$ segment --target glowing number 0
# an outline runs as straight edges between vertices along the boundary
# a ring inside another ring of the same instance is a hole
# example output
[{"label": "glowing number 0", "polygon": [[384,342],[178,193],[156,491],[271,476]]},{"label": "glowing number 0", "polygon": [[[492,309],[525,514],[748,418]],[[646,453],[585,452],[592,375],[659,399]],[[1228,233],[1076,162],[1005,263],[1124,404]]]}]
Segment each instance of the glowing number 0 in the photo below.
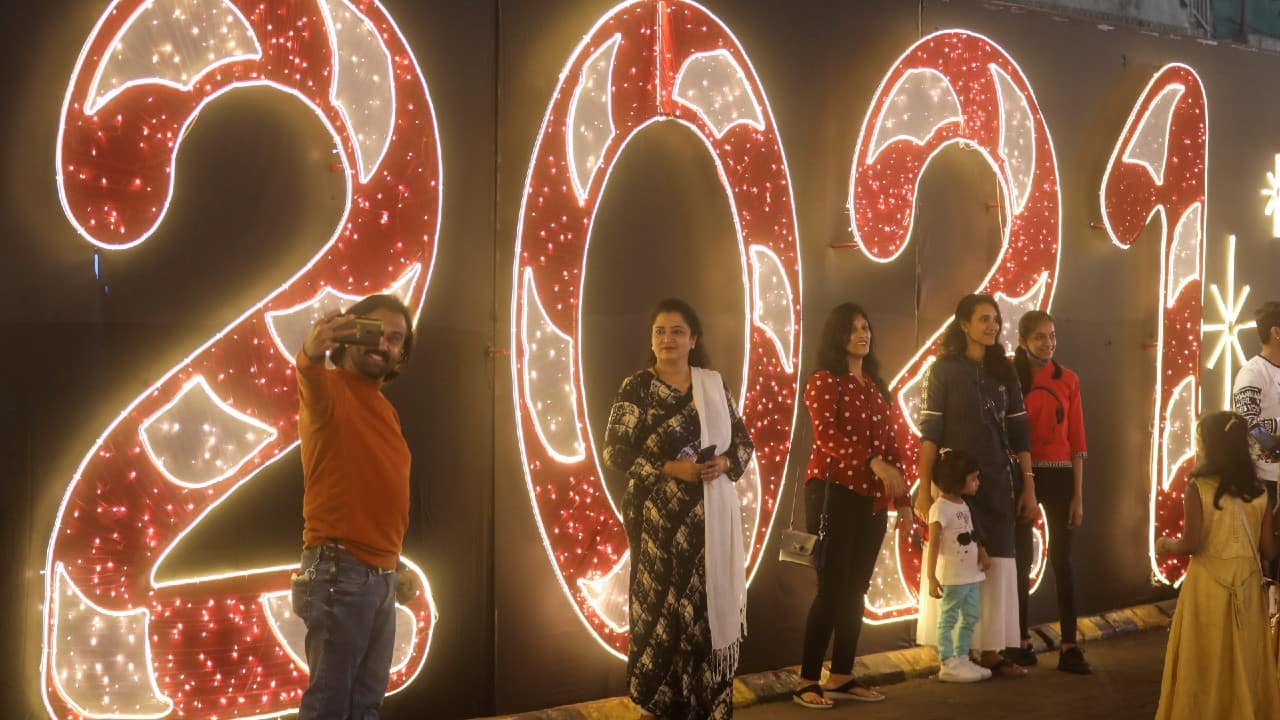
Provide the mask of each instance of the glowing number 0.
[{"label": "glowing number 0", "polygon": [[[423,77],[403,37],[383,8],[371,0],[232,2],[228,0],[118,0],[105,12],[85,44],[66,93],[57,148],[59,190],[66,214],[85,239],[108,250],[132,247],[147,238],[162,221],[172,194],[176,153],[190,125],[208,102],[239,86],[266,86],[291,94],[312,109],[334,138],[347,176],[348,192],[340,226],[312,260],[283,285],[201,346],[121,412],[87,453],[64,496],[47,552],[42,673],[45,704],[57,718],[261,717],[295,710],[306,681],[301,622],[289,613],[289,567],[260,568],[214,577],[158,580],[157,568],[183,535],[248,479],[297,444],[297,391],[291,363],[314,317],[373,291],[396,292],[418,314],[424,300],[438,232],[441,167],[435,120]],[[422,670],[436,613],[428,590],[397,610],[398,642],[389,691],[401,689]]]},{"label": "glowing number 0", "polygon": [[708,146],[729,199],[741,248],[748,351],[744,364],[743,415],[757,449],[756,460],[738,485],[749,568],[756,567],[769,529],[786,460],[796,405],[800,310],[798,248],[789,178],[776,127],[759,83],[742,48],[718,19],[693,2],[641,0],[616,7],[596,24],[569,59],[544,120],[526,182],[518,231],[513,283],[513,389],[524,468],[542,536],[560,581],[582,619],[606,648],[623,657],[628,646],[627,587],[629,556],[625,532],[603,484],[587,425],[580,348],[581,288],[593,218],[610,170],[628,142],[649,123],[672,119],[690,128]]},{"label": "glowing number 0", "polygon": [[[849,204],[854,235],[864,253],[877,262],[892,262],[905,248],[911,233],[919,181],[930,160],[945,147],[956,142],[977,150],[996,172],[1009,218],[1002,230],[1003,247],[997,262],[976,291],[995,295],[1007,326],[1027,310],[1049,308],[1058,271],[1060,210],[1058,176],[1052,141],[1027,79],[1011,58],[988,38],[969,32],[949,29],[925,37],[908,49],[895,63],[879,86],[860,131],[851,175]],[[867,617],[877,622],[915,615],[921,554],[908,539],[910,527],[887,535],[876,575],[894,579],[868,593]],[[920,402],[919,383],[935,355],[940,328],[890,384],[899,401],[894,408],[895,434],[900,447],[907,449],[906,474],[915,477],[920,443],[914,419]],[[1046,537],[1042,519],[1036,525],[1040,549],[1032,581],[1036,583],[1042,570]]]},{"label": "glowing number 0", "polygon": [[1156,561],[1153,540],[1163,534],[1177,534],[1182,522],[1182,496],[1194,454],[1193,429],[1199,410],[1199,364],[1202,310],[1202,288],[1207,181],[1207,101],[1198,75],[1188,65],[1170,64],[1157,71],[1139,98],[1117,142],[1103,176],[1100,196],[1104,225],[1113,242],[1124,249],[1134,244],[1154,214],[1161,222],[1158,346],[1153,442],[1150,453],[1152,491],[1149,539],[1154,573],[1159,581],[1178,584],[1186,568],[1186,558],[1169,556]]}]

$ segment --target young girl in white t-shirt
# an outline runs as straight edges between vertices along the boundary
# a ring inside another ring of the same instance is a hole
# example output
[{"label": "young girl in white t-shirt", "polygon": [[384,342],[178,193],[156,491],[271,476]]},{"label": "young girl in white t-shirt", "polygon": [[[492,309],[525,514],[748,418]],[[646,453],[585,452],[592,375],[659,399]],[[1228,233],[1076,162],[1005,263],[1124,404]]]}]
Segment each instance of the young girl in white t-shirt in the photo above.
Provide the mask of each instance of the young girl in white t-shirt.
[{"label": "young girl in white t-shirt", "polygon": [[979,488],[979,464],[973,456],[963,451],[943,449],[934,470],[934,483],[942,494],[931,507],[928,516],[930,542],[926,568],[930,596],[941,599],[937,628],[938,650],[942,665],[937,679],[946,682],[973,682],[990,678],[991,671],[973,662],[968,655],[974,627],[980,616],[980,582],[985,579],[984,571],[990,561],[975,537],[971,513],[962,496],[973,496]]}]

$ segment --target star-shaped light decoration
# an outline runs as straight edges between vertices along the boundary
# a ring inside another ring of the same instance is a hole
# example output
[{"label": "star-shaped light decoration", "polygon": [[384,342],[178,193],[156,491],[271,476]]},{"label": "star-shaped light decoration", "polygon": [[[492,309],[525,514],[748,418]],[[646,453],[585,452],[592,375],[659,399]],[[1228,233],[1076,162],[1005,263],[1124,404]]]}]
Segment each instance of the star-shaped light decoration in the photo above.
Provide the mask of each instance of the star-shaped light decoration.
[{"label": "star-shaped light decoration", "polygon": [[1266,173],[1267,182],[1268,186],[1261,189],[1261,195],[1268,198],[1264,210],[1264,215],[1272,217],[1273,226],[1273,238],[1280,238],[1280,154],[1275,155],[1275,171]]},{"label": "star-shaped light decoration", "polygon": [[1207,362],[1208,369],[1214,369],[1220,357],[1224,361],[1222,409],[1231,409],[1231,393],[1234,376],[1233,369],[1233,356],[1242,365],[1247,361],[1237,335],[1241,330],[1256,327],[1256,322],[1239,323],[1239,318],[1250,290],[1248,284],[1242,287],[1238,299],[1235,295],[1235,258],[1236,236],[1231,234],[1228,238],[1227,291],[1225,302],[1217,284],[1210,284],[1209,289],[1222,320],[1220,323],[1202,324],[1202,334],[1217,332],[1223,333]]}]

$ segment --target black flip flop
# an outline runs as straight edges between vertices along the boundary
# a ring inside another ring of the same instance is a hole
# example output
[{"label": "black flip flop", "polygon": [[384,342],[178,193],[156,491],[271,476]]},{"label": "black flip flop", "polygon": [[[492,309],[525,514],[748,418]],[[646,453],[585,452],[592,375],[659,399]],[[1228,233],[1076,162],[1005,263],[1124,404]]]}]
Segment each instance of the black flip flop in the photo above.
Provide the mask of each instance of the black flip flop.
[{"label": "black flip flop", "polygon": [[835,704],[819,704],[803,699],[804,694],[814,694],[825,699],[825,695],[822,686],[816,682],[793,691],[792,696],[793,702],[807,708],[824,710],[833,708]]},{"label": "black flip flop", "polygon": [[884,700],[885,696],[882,694],[870,697],[856,694],[851,691],[856,688],[872,691],[872,689],[855,678],[854,678],[836,687],[824,689],[825,695],[838,700],[852,700],[864,702],[879,702]]}]

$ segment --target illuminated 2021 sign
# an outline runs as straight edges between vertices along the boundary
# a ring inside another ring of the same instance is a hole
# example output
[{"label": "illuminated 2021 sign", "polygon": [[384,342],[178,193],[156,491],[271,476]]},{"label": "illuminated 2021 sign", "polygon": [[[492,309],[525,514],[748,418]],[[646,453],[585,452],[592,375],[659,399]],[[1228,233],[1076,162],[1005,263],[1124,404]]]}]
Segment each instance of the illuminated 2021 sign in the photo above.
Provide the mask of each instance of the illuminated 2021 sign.
[{"label": "illuminated 2021 sign", "polygon": [[[526,183],[513,282],[514,391],[524,468],[543,539],[563,588],[597,638],[619,655],[625,647],[627,552],[621,526],[603,485],[588,437],[576,335],[582,310],[579,299],[591,219],[612,163],[632,134],[649,122],[695,114],[686,124],[704,139],[718,138],[740,124],[739,138],[768,131],[769,139],[754,144],[770,153],[779,145],[753,76],[743,72],[736,41],[713,63],[714,52],[672,44],[691,29],[723,28],[715,19],[668,28],[671,17],[710,14],[690,2],[633,2],[615,7],[585,38],[566,67],[543,124]],[[902,253],[910,237],[920,177],[934,156],[952,143],[977,150],[997,174],[1004,211],[1001,254],[975,291],[993,294],[1009,324],[1028,310],[1050,308],[1060,263],[1060,192],[1053,143],[1029,82],[1012,58],[988,38],[962,30],[947,30],[920,39],[893,64],[873,98],[857,142],[850,182],[849,209],[857,245],[873,260],[890,263]],[[867,616],[874,623],[915,615],[921,557],[906,526],[886,537],[868,597]],[[896,436],[906,452],[905,471],[914,477],[918,460],[919,383],[937,351],[940,327],[894,379]],[[1189,377],[1198,377],[1199,336],[1187,318],[1199,323],[1198,263],[1187,282],[1175,288],[1187,297],[1161,316],[1158,349],[1163,359],[1179,355]],[[1166,149],[1192,176],[1203,171],[1204,126],[1167,123],[1144,130],[1142,142],[1159,142],[1158,147],[1133,150],[1132,131],[1127,128],[1125,162],[1138,155],[1162,166]],[[749,342],[773,326],[757,313],[770,306],[783,318],[783,300],[800,303],[780,282],[775,304],[761,298],[760,265],[753,250],[742,261],[753,315],[747,329]],[[708,142],[736,214],[745,207],[739,191],[759,186],[758,177],[727,177],[721,154],[736,147],[731,141]],[[1128,188],[1103,192],[1112,205],[1103,212],[1143,218],[1138,231],[1153,212],[1147,197]],[[1042,516],[1035,524],[1036,554],[1031,581],[1040,582],[1049,540]],[[724,72],[702,75],[702,97],[678,89],[683,77],[719,63]],[[1180,505],[1152,515],[1152,533],[1176,531]],[[1202,255],[1203,214],[1199,209],[1181,224],[1200,233],[1191,239],[1191,258]],[[1162,254],[1167,272],[1185,275],[1186,247]],[[629,47],[626,24],[660,28],[652,39],[640,29],[639,51]],[[1172,400],[1162,374],[1160,417],[1168,419]],[[1157,449],[1177,441],[1162,420]],[[1171,471],[1165,468],[1152,498],[1164,497]],[[1171,86],[1167,68],[1151,81],[1160,92]],[[763,503],[770,508],[776,500],[776,486],[765,483]],[[756,368],[760,344],[751,344],[748,372]],[[752,418],[752,393],[744,393],[744,415]],[[744,249],[751,243],[739,224]]]},{"label": "illuminated 2021 sign", "polygon": [[[384,9],[374,0],[320,0],[316,2],[208,0],[118,0],[105,12],[85,44],[65,96],[57,147],[58,188],[67,217],[85,238],[104,249],[126,249],[144,241],[162,222],[171,198],[176,155],[184,135],[207,103],[242,86],[264,86],[288,93],[309,107],[332,135],[349,185],[341,223],[319,252],[292,278],[198,348],[122,411],[85,455],[62,500],[48,549],[42,670],[45,707],[56,718],[263,717],[295,711],[307,682],[302,622],[289,611],[290,566],[252,569],[214,577],[158,579],[158,567],[185,535],[230,494],[297,444],[297,393],[292,363],[314,319],[371,292],[395,292],[417,315],[423,304],[435,250],[441,202],[441,171],[435,119],[423,77],[404,39]],[[428,590],[397,609],[397,642],[389,691],[405,687],[423,667],[434,622],[435,608]]]},{"label": "illuminated 2021 sign", "polygon": [[[63,499],[48,552],[42,674],[47,708],[55,717],[250,717],[294,710],[306,679],[299,621],[288,614],[288,567],[261,568],[215,577],[158,580],[157,567],[188,531],[237,488],[296,444],[296,391],[290,363],[315,317],[373,291],[393,291],[420,312],[434,256],[442,192],[435,120],[421,72],[394,23],[375,1],[118,0],[106,12],[86,43],[67,91],[58,139],[58,187],[66,215],[85,238],[104,249],[131,248],[156,231],[171,200],[175,157],[184,134],[207,103],[240,86],[266,86],[291,94],[312,109],[334,138],[349,182],[341,225],[320,252],[290,280],[196,350],[127,407],[86,454]],[[749,571],[759,567],[788,459],[799,387],[801,276],[790,178],[776,124],[759,79],[740,44],[714,15],[689,0],[634,0],[605,14],[570,55],[540,127],[522,196],[512,281],[513,392],[523,469],[544,544],[563,590],[594,636],[615,655],[626,652],[629,551],[619,517],[603,485],[586,414],[580,341],[583,276],[594,214],[615,163],[635,134],[653,122],[678,122],[704,141],[729,200],[740,248],[747,353],[740,399],[758,454],[739,487]],[[1028,80],[1011,57],[988,38],[959,29],[922,37],[892,64],[871,102],[851,162],[849,208],[856,243],[873,261],[893,262],[910,239],[920,178],[937,152],[956,143],[979,151],[998,178],[1005,215],[1000,256],[976,289],[996,296],[1008,323],[1030,308],[1050,308],[1060,259],[1059,183],[1053,144]],[[1112,240],[1127,247],[1156,213],[1162,219],[1160,353],[1152,462],[1153,534],[1176,530],[1197,394],[1205,197],[1206,106],[1198,77],[1186,66],[1170,65],[1155,75],[1124,128],[1102,183],[1103,214]],[[904,531],[887,536],[866,611],[873,622],[914,615],[920,558]],[[424,665],[435,610],[428,593],[402,608],[391,691],[404,687]],[[895,377],[895,432],[916,474],[918,382],[935,354],[938,330]],[[1183,566],[1169,560],[1155,566],[1161,578],[1175,583]]]}]

